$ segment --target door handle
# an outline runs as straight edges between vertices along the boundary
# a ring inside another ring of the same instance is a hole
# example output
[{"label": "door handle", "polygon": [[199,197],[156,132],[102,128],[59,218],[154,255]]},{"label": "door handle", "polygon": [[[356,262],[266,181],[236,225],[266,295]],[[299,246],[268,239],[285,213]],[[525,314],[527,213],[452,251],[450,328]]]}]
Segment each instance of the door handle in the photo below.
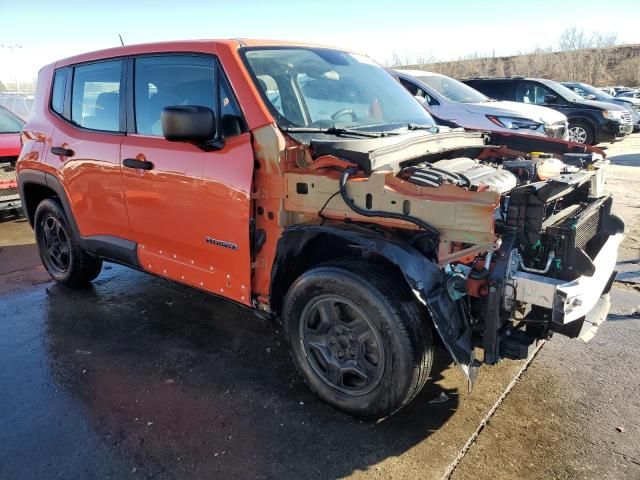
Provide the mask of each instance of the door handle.
[{"label": "door handle", "polygon": [[123,160],[123,166],[130,168],[146,170],[151,170],[154,168],[154,164],[152,162],[144,160],[140,160],[133,158],[127,158]]},{"label": "door handle", "polygon": [[74,156],[74,151],[70,149],[62,147],[52,147],[51,149],[51,153],[55,155],[67,157],[71,157]]}]

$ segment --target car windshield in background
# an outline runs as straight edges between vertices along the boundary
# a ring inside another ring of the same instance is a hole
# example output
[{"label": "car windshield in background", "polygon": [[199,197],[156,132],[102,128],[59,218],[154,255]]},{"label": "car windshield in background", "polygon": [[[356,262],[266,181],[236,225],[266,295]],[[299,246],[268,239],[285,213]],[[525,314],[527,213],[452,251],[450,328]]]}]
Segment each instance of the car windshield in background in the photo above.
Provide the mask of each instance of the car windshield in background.
[{"label": "car windshield in background", "polygon": [[568,85],[562,84],[579,95],[585,99],[588,95],[593,95],[596,100],[602,100],[607,101],[615,98],[613,96],[601,90],[584,83],[577,83]]},{"label": "car windshield in background", "polygon": [[478,91],[467,85],[452,78],[439,75],[429,75],[427,76],[418,76],[417,79],[429,86],[451,101],[462,103],[480,103],[489,101],[489,98]]},{"label": "car windshield in background", "polygon": [[25,123],[19,118],[4,108],[0,106],[0,134],[5,133],[19,133],[22,129]]},{"label": "car windshield in background", "polygon": [[368,57],[341,51],[321,48],[249,48],[244,50],[244,57],[258,87],[281,128],[296,127],[326,128],[335,127],[383,132],[414,125],[436,125],[433,119],[426,111],[393,77]]},{"label": "car windshield in background", "polygon": [[568,101],[573,102],[583,101],[585,99],[572,90],[557,82],[550,80],[540,80],[541,83],[553,90],[555,94],[559,95]]},{"label": "car windshield in background", "polygon": [[594,95],[599,100],[610,100],[616,98],[611,95],[598,89],[587,84],[581,84],[576,84],[588,94]]}]

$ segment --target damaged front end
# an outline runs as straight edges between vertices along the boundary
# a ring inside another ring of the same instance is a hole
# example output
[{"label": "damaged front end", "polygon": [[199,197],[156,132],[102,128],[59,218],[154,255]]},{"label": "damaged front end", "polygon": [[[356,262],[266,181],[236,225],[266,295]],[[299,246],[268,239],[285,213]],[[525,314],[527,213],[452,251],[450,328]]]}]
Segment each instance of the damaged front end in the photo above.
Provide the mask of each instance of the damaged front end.
[{"label": "damaged front end", "polygon": [[398,267],[417,299],[427,307],[435,327],[455,362],[460,366],[472,387],[480,362],[476,357],[477,346],[482,348],[482,363],[493,364],[504,358],[522,358],[530,354],[536,342],[555,332],[588,340],[608,313],[608,295],[624,223],[611,212],[612,199],[604,191],[604,168],[607,162],[602,151],[562,141],[497,133],[491,135],[443,129],[440,133],[418,132],[372,139],[312,138],[303,150],[290,149],[289,166],[284,173],[285,191],[283,210],[293,219],[277,250],[302,249],[306,239],[322,234],[338,235],[366,255],[381,257]]}]

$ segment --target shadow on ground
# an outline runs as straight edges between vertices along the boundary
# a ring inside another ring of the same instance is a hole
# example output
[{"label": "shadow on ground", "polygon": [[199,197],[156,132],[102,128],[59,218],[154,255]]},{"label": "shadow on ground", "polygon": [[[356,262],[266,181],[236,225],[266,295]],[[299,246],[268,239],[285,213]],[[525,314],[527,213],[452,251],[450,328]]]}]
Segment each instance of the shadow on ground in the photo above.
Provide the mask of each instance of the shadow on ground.
[{"label": "shadow on ground", "polygon": [[[401,455],[440,428],[455,413],[459,402],[457,389],[444,389],[437,384],[449,363],[438,354],[430,383],[410,406],[388,420],[378,423],[362,422],[339,413],[317,400],[300,381],[290,362],[277,325],[260,319],[246,309],[197,291],[110,264],[93,286],[79,293],[51,283],[20,296],[4,296],[1,310],[19,325],[30,322],[41,327],[43,357],[49,378],[77,407],[63,410],[81,410],[86,424],[71,434],[107,445],[117,460],[95,474],[107,472],[123,479],[131,471],[137,476],[205,478],[336,478],[367,469],[386,458]],[[11,365],[11,356],[4,364],[8,377],[2,382],[8,387],[28,380],[11,376],[11,370],[29,376],[20,365]],[[56,424],[38,433],[41,438],[55,437]],[[443,392],[449,397],[446,402],[429,404],[429,400],[440,397]],[[48,441],[38,456],[50,456]],[[29,458],[11,458],[12,462],[30,463]]]},{"label": "shadow on ground", "polygon": [[629,154],[613,155],[608,157],[612,164],[622,166],[640,166],[640,154],[636,153]]}]

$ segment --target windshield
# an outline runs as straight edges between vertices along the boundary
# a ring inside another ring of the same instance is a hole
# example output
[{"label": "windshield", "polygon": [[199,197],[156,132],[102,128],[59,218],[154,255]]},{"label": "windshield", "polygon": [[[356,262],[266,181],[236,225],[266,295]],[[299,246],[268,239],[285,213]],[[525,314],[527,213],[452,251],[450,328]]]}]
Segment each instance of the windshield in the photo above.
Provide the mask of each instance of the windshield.
[{"label": "windshield", "polygon": [[455,102],[464,103],[480,103],[489,101],[489,98],[478,91],[467,85],[452,78],[442,75],[431,75],[427,76],[418,76],[417,79],[429,86],[448,99]]},{"label": "windshield", "polygon": [[433,118],[392,76],[368,57],[340,51],[321,48],[273,48],[245,49],[244,55],[248,67],[270,110],[281,128],[296,127],[328,128],[335,127],[383,132],[405,127],[409,124],[420,125],[435,125]]},{"label": "windshield", "polygon": [[570,102],[576,102],[584,100],[582,97],[572,90],[557,82],[550,80],[540,80],[540,82],[548,87],[554,91],[558,95],[562,97],[566,100]]},{"label": "windshield", "polygon": [[0,133],[17,133],[21,131],[24,125],[23,121],[3,107],[0,107]]},{"label": "windshield", "polygon": [[584,97],[588,95],[593,95],[599,100],[610,100],[615,98],[611,95],[587,84],[578,83],[571,87],[570,88],[580,95]]}]

